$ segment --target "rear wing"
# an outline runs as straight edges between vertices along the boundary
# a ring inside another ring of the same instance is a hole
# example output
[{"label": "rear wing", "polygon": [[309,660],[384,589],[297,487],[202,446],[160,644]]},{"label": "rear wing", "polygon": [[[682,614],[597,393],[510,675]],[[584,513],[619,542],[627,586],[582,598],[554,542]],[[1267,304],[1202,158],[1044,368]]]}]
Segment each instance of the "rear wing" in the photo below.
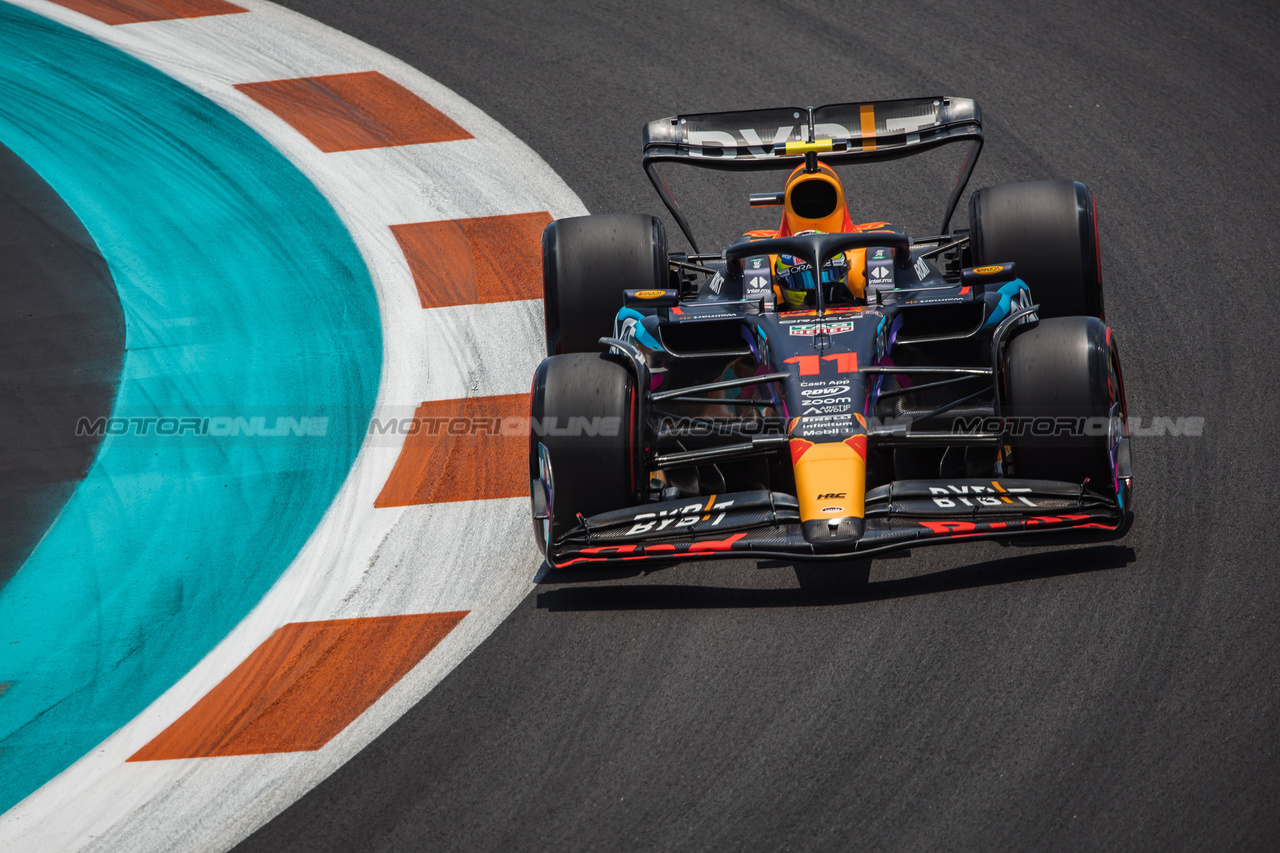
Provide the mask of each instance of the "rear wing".
[{"label": "rear wing", "polygon": [[829,105],[815,108],[787,108],[679,115],[648,122],[643,135],[643,164],[650,180],[696,252],[698,248],[685,218],[657,168],[659,162],[679,162],[698,167],[727,170],[792,169],[814,158],[831,165],[896,159],[951,143],[966,141],[971,143],[947,205],[940,233],[946,234],[958,200],[968,182],[982,146],[980,110],[975,100],[955,97],[924,98]]}]

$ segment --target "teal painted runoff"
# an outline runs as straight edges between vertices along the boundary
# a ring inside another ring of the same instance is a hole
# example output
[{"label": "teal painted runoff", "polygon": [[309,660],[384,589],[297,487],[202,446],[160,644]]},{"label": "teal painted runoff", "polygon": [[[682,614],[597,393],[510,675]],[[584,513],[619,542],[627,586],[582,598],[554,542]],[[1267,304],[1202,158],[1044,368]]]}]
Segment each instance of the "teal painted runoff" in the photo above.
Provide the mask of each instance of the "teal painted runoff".
[{"label": "teal painted runoff", "polygon": [[373,410],[381,369],[381,335],[375,290],[354,242],[318,189],[265,140],[225,110],[140,61],[74,30],[0,2],[0,138],[51,185],[83,221],[114,275],[126,319],[126,354],[113,416],[93,467],[26,563],[0,593],[0,683],[12,683],[0,698],[0,811],[6,810],[94,748],[176,682],[236,626],[285,570],[315,528],[349,472]]}]

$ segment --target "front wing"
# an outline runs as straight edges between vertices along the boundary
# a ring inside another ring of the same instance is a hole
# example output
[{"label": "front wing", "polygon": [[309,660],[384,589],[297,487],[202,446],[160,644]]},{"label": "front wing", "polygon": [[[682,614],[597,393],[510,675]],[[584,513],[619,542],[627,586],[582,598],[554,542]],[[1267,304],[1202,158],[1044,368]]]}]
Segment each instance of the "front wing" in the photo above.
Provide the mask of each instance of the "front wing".
[{"label": "front wing", "polygon": [[1085,486],[1058,481],[962,479],[898,481],[867,491],[865,532],[852,548],[832,550],[810,544],[803,536],[797,498],[789,494],[760,490],[667,501],[594,515],[552,545],[548,559],[557,568],[592,562],[684,559],[702,556],[778,557],[799,560],[849,560],[907,548],[971,539],[1011,539],[1041,533],[1072,533],[1078,538],[1111,539],[1123,535],[1132,517],[1115,500],[1088,490]]}]

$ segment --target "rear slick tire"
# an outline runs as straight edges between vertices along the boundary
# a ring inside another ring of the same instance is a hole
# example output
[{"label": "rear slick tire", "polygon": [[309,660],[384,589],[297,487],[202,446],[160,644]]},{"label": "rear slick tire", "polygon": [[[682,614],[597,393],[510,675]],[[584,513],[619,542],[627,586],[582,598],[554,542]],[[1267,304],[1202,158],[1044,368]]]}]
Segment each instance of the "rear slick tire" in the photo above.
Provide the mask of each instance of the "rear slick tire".
[{"label": "rear slick tire", "polygon": [[1027,283],[1042,319],[1072,316],[1087,316],[1105,319],[1097,235],[1096,207],[1092,194],[1084,184],[1062,179],[997,185],[976,191],[970,200],[970,244],[975,267],[1014,261],[1016,274]]},{"label": "rear slick tire", "polygon": [[555,220],[544,229],[542,241],[545,329],[548,355],[602,351],[599,339],[613,334],[615,316],[623,304],[625,290],[667,289],[669,279],[664,227],[659,219],[650,215],[606,214]]}]

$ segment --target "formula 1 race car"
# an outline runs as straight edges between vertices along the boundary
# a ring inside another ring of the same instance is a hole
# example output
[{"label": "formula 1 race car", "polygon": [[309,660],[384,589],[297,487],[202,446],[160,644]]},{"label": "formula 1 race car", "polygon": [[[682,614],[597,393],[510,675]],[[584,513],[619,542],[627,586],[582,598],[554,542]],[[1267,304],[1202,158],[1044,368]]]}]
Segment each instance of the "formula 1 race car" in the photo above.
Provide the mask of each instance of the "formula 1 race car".
[{"label": "formula 1 race car", "polygon": [[[675,116],[645,126],[643,167],[694,251],[669,254],[661,220],[647,215],[597,215],[554,221],[542,235],[547,356],[536,371],[532,389],[529,463],[534,531],[550,565],[560,568],[584,562],[722,556],[846,559],[961,539],[1013,540],[1040,533],[1072,534],[1067,539],[1118,538],[1131,522],[1131,466],[1125,400],[1115,336],[1104,320],[1095,208],[1090,190],[1076,181],[1001,184],[972,194],[967,230],[949,226],[983,144],[979,107],[972,99],[942,97],[799,108]],[[891,160],[956,142],[969,146],[937,235],[914,239],[884,223],[853,224],[834,165]],[[782,192],[752,194],[750,205],[783,207],[779,230],[750,232],[718,254],[702,253],[657,166],[662,161],[726,170],[791,169]]]}]

